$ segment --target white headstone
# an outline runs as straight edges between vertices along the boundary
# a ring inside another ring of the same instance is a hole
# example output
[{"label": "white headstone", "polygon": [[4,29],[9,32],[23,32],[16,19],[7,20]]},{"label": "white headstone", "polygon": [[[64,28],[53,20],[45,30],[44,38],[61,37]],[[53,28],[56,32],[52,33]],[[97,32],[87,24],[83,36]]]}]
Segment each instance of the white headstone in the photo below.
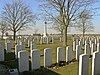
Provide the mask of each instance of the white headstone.
[{"label": "white headstone", "polygon": [[83,53],[90,55],[90,49],[88,44],[85,44],[85,52]]},{"label": "white headstone", "polygon": [[97,51],[100,51],[100,43],[97,43]]},{"label": "white headstone", "polygon": [[48,45],[49,43],[49,37],[46,37],[47,43]]},{"label": "white headstone", "polygon": [[11,46],[11,43],[6,43],[6,51],[7,53],[11,53],[11,48],[12,50]]},{"label": "white headstone", "polygon": [[66,49],[66,62],[68,62],[72,61],[73,57],[73,53],[72,48],[71,46],[67,46]]},{"label": "white headstone", "polygon": [[36,43],[36,38],[34,36],[33,42]]},{"label": "white headstone", "polygon": [[77,50],[76,49],[76,43],[77,42],[73,41],[73,51]]},{"label": "white headstone", "polygon": [[62,42],[62,37],[60,37],[60,42]]},{"label": "white headstone", "polygon": [[98,36],[97,39],[97,43],[100,43],[100,40]]},{"label": "white headstone", "polygon": [[44,67],[51,66],[52,64],[52,49],[48,48],[45,48],[44,51]]},{"label": "white headstone", "polygon": [[82,38],[83,42],[84,45],[85,43],[85,38]]},{"label": "white headstone", "polygon": [[79,41],[79,45],[81,46],[82,49],[82,43],[83,42]]},{"label": "white headstone", "polygon": [[83,45],[83,38],[80,39],[81,45]]},{"label": "white headstone", "polygon": [[41,37],[40,40],[40,44],[43,44],[43,37]]},{"label": "white headstone", "polygon": [[96,51],[98,51],[96,49],[96,45],[93,43],[92,42],[91,53],[91,54]]},{"label": "white headstone", "polygon": [[77,39],[75,41],[77,46],[79,44],[79,40]]},{"label": "white headstone", "polygon": [[95,43],[97,46],[97,39],[95,37]]},{"label": "white headstone", "polygon": [[81,56],[80,54],[79,61],[79,75],[88,75],[89,67],[89,55],[83,54]]},{"label": "white headstone", "polygon": [[97,51],[93,53],[92,64],[92,75],[99,75],[100,73],[100,52]]},{"label": "white headstone", "polygon": [[79,56],[81,55],[82,51],[81,50],[81,46],[80,45],[76,45],[76,60],[79,60]]},{"label": "white headstone", "polygon": [[13,47],[13,42],[14,41],[10,40],[11,46],[12,49]]},{"label": "white headstone", "polygon": [[22,45],[17,44],[15,47],[15,55],[17,59],[18,57],[18,52],[23,50]]},{"label": "white headstone", "polygon": [[24,40],[25,46],[28,44],[28,40],[25,38]]},{"label": "white headstone", "polygon": [[30,47],[30,39],[28,39],[28,47]]},{"label": "white headstone", "polygon": [[20,42],[20,45],[22,45],[22,49],[25,50],[25,42]]},{"label": "white headstone", "polygon": [[32,49],[32,55],[31,53],[32,57],[31,59],[32,65],[32,70],[37,69],[41,68],[40,67],[40,51],[38,49],[34,49],[33,51]]},{"label": "white headstone", "polygon": [[30,49],[31,50],[36,49],[36,45],[35,44],[31,44]]},{"label": "white headstone", "polygon": [[85,40],[85,45],[87,45],[88,44],[88,40]]},{"label": "white headstone", "polygon": [[0,42],[0,61],[4,61],[4,42]]},{"label": "white headstone", "polygon": [[90,41],[90,47],[92,47],[92,43],[93,43],[91,39]]},{"label": "white headstone", "polygon": [[18,60],[19,68],[19,72],[28,71],[29,71],[29,61],[28,52],[24,50],[25,51],[19,51],[18,54]]},{"label": "white headstone", "polygon": [[52,42],[53,44],[54,42],[54,37],[51,38]]},{"label": "white headstone", "polygon": [[31,53],[32,55],[32,50],[35,49],[36,49],[36,45],[33,43],[31,43],[30,48],[30,56],[32,56]]},{"label": "white headstone", "polygon": [[64,61],[64,48],[60,47],[58,47],[57,50],[57,63],[61,62],[59,61]]},{"label": "white headstone", "polygon": [[92,43],[95,43],[95,38],[93,37],[92,39],[91,37]]}]

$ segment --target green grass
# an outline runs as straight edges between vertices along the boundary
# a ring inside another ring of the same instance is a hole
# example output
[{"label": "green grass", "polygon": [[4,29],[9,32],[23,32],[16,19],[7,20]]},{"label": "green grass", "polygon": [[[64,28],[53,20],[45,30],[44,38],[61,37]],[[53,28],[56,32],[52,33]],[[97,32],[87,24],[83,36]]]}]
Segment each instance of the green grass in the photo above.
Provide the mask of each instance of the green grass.
[{"label": "green grass", "polygon": [[[40,70],[35,71],[31,71],[31,70],[28,72],[24,72],[19,75],[78,75],[78,62],[70,63],[69,65],[61,66],[63,67],[53,68],[48,68],[48,69],[43,67],[44,62],[43,64],[44,57],[43,54],[45,48],[51,48],[52,50],[52,63],[55,64],[57,59],[57,54],[56,50],[57,52],[57,47],[63,47],[63,45],[61,41],[60,43],[57,39],[54,44],[42,44],[42,45],[38,43],[37,45],[37,49],[39,49],[41,54],[41,66]],[[18,62],[19,61],[15,60],[14,51],[14,47],[12,53],[9,53],[5,54],[5,62],[2,63],[10,67],[11,68],[18,68]],[[91,58],[90,61],[89,67],[90,71],[89,69],[89,75],[91,75]],[[68,41],[68,45],[71,46],[72,46],[72,40],[69,39]],[[75,51],[73,51],[74,59],[75,57]],[[30,48],[26,48],[27,51],[30,51]],[[65,58],[65,55],[64,53],[64,57]],[[64,59],[64,61],[66,60]]]}]

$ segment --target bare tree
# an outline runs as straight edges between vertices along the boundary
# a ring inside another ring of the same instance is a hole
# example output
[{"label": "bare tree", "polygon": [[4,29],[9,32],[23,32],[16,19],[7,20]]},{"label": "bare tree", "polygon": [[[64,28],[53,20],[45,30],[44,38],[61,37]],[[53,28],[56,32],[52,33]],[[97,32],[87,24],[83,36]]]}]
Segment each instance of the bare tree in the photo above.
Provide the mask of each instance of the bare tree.
[{"label": "bare tree", "polygon": [[2,13],[2,17],[4,21],[6,21],[7,24],[11,31],[13,31],[13,36],[15,41],[16,32],[18,32],[20,30],[27,29],[25,28],[29,27],[33,22],[34,24],[36,19],[35,14],[33,14],[30,8],[26,5],[24,5],[26,4],[22,2],[18,0],[19,1],[15,1],[10,4],[10,3],[5,5]]},{"label": "bare tree", "polygon": [[[51,28],[57,31],[58,33],[59,31],[62,36],[63,34],[63,24],[62,26],[58,19],[54,20],[56,19],[52,19],[52,24],[53,24]],[[59,18],[61,17],[56,17]],[[59,21],[56,21],[57,20]],[[58,24],[58,22],[59,22],[59,23]]]},{"label": "bare tree", "polygon": [[[60,24],[62,23],[58,20],[59,21],[55,21],[58,19],[54,20],[56,19],[52,19],[52,24],[53,24],[51,28],[57,31],[58,33],[59,31],[62,37],[63,35],[63,25]],[[70,26],[68,28],[67,32],[71,31],[70,30],[70,27],[72,27],[72,24],[70,22]],[[61,17],[56,17],[59,19]],[[59,23],[58,24],[58,22],[59,22]]]},{"label": "bare tree", "polygon": [[4,21],[0,21],[0,26],[1,36],[2,40],[5,32],[6,33],[8,29],[7,25]]},{"label": "bare tree", "polygon": [[76,26],[77,30],[82,32],[83,38],[85,34],[85,33],[91,31],[95,30],[94,29],[94,27],[91,20],[92,18],[92,16],[91,16],[89,11],[84,11],[80,13],[79,18],[78,20],[77,18],[77,23],[76,21],[77,27]]},{"label": "bare tree", "polygon": [[[59,25],[63,25],[63,45],[66,46],[67,44],[67,31],[70,24],[70,22],[75,20],[79,14],[80,11],[84,11],[86,9],[90,7],[87,7],[96,1],[97,0],[40,0],[43,1],[43,5],[42,3],[41,6],[43,9],[41,10],[46,12],[46,14],[49,14],[47,15],[54,19],[59,23],[58,20],[59,20],[61,24]],[[60,18],[56,18],[59,14]]]}]

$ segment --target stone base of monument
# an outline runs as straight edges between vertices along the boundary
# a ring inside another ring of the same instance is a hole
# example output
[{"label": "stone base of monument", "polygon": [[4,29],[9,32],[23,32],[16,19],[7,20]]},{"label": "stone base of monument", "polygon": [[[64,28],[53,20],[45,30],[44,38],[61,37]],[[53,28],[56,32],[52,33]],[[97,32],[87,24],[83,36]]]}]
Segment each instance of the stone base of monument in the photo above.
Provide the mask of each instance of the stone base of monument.
[{"label": "stone base of monument", "polygon": [[8,39],[9,37],[8,36],[4,36],[3,39]]},{"label": "stone base of monument", "polygon": [[54,43],[54,38],[49,36],[45,37],[41,37],[40,42],[40,44],[47,43],[47,44],[52,43]]}]

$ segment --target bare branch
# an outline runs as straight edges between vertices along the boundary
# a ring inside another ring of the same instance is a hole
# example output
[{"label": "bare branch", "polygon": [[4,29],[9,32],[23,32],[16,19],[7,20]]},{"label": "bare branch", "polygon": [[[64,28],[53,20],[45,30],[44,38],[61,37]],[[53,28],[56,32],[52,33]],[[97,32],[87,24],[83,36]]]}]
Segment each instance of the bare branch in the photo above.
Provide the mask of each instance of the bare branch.
[{"label": "bare branch", "polygon": [[15,1],[10,4],[6,4],[3,11],[2,15],[2,19],[7,22],[8,26],[9,26],[10,30],[14,32],[14,34],[18,31],[24,29],[25,29],[26,26],[26,29],[28,25],[28,27],[32,24],[30,23],[35,23],[36,19],[37,18],[33,18],[37,16],[33,14],[30,8],[26,5],[24,5],[26,4],[20,1]]}]

